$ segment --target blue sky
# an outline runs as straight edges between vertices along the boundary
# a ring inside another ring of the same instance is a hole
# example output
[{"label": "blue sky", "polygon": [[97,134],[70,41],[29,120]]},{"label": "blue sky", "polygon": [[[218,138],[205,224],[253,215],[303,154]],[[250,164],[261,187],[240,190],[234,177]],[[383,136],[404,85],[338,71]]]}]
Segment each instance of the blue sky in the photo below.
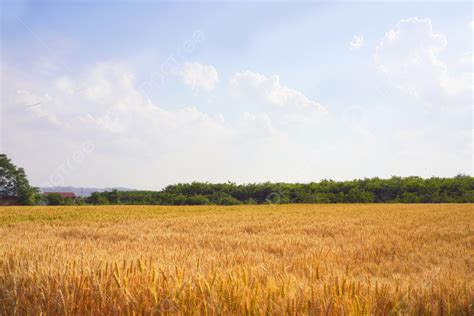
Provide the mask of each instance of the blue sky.
[{"label": "blue sky", "polygon": [[472,56],[473,20],[471,3],[317,3],[253,3],[91,2],[2,1],[1,20],[1,99],[1,150],[26,169],[33,185],[119,186],[154,189],[171,183],[193,181],[222,181],[249,182],[276,181],[309,182],[324,178],[343,179],[390,175],[453,176],[459,173],[472,174]]}]

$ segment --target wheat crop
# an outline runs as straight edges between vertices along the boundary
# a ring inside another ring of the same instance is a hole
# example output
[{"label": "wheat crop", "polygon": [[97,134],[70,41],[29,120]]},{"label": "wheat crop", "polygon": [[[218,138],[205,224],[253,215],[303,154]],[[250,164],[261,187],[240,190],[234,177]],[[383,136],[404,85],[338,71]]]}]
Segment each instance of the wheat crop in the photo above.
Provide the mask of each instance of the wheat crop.
[{"label": "wheat crop", "polygon": [[422,205],[375,204],[371,205],[186,206],[180,207],[146,206],[20,207],[0,207],[0,315],[102,315],[217,314],[280,315],[284,314],[339,315],[378,315],[431,314],[474,315],[474,206],[470,204]]}]

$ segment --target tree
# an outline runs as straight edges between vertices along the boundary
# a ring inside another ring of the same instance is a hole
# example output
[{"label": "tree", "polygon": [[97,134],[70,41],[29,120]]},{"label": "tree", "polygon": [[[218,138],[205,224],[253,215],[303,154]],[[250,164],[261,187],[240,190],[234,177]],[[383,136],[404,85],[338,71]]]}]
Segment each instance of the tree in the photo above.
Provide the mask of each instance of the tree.
[{"label": "tree", "polygon": [[352,203],[369,203],[373,202],[374,198],[373,192],[369,192],[363,191],[358,188],[351,188],[348,193],[347,198],[347,202]]},{"label": "tree", "polygon": [[189,205],[205,205],[209,204],[209,201],[207,197],[202,195],[192,195],[194,196],[190,196],[185,199],[184,204]]},{"label": "tree", "polygon": [[39,201],[38,189],[30,186],[24,170],[23,168],[17,168],[5,154],[0,154],[0,198],[15,198],[19,203],[27,205],[33,205]]},{"label": "tree", "polygon": [[114,188],[111,192],[107,192],[108,194],[108,200],[109,200],[111,204],[119,204],[120,197],[120,193],[115,189]]},{"label": "tree", "polygon": [[47,193],[46,200],[48,205],[63,205],[64,201],[64,198],[58,193],[49,193],[48,195]]},{"label": "tree", "polygon": [[231,182],[214,184],[194,182],[189,184],[184,183],[168,186],[162,191],[118,191],[95,193],[88,198],[87,202],[97,204],[151,204],[174,205],[197,204],[211,204],[224,205],[273,203],[277,204],[290,203],[401,203],[433,203],[474,202],[474,177],[460,175],[453,178],[434,178],[425,179],[418,177],[393,177],[389,179],[369,178],[358,180],[342,181],[324,180],[305,184],[301,183],[286,183],[236,184]]},{"label": "tree", "polygon": [[209,199],[213,204],[222,205],[237,205],[242,204],[242,202],[236,199],[229,194],[225,192],[217,192],[213,194],[212,194]]},{"label": "tree", "polygon": [[419,201],[419,199],[417,195],[411,192],[405,192],[403,193],[402,194],[400,200],[401,203],[418,203]]},{"label": "tree", "polygon": [[105,193],[93,192],[86,200],[87,203],[99,205],[106,205],[110,204],[110,202],[104,194]]}]

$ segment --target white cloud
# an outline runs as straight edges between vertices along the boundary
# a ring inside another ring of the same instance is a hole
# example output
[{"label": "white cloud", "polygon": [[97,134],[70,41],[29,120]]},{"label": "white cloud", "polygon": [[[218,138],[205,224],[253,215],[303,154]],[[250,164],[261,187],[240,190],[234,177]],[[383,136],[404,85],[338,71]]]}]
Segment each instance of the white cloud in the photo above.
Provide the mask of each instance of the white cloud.
[{"label": "white cloud", "polygon": [[[108,181],[103,184],[101,177],[91,176],[91,181],[97,181],[97,185],[107,185],[114,182],[126,185],[121,179],[126,175],[120,175],[123,169],[145,171],[136,163],[143,163],[152,169],[146,177],[158,177],[158,172],[163,177],[171,177],[171,166],[177,160],[185,158],[186,164],[211,164],[212,159],[200,154],[204,151],[211,152],[215,147],[223,146],[234,131],[226,125],[221,115],[209,115],[202,112],[195,107],[185,107],[175,110],[168,110],[153,103],[139,93],[135,86],[133,72],[122,64],[110,63],[99,63],[75,76],[60,77],[51,81],[37,80],[33,82],[26,82],[12,72],[2,71],[2,75],[9,76],[9,82],[2,82],[2,121],[4,130],[16,131],[5,134],[2,140],[6,148],[23,157],[28,157],[30,152],[37,152],[37,161],[42,167],[36,169],[33,178],[37,184],[46,181],[49,174],[71,148],[84,141],[93,140],[96,150],[88,164],[100,156],[106,156],[100,161],[109,161],[101,167],[107,169],[109,173]],[[100,175],[100,165],[90,173]],[[133,179],[133,174],[127,174],[128,179]],[[132,182],[129,186],[140,185]],[[148,183],[153,183],[152,179],[148,178]]]},{"label": "white cloud", "polygon": [[[364,121],[359,125],[360,108],[347,114],[349,122],[335,116],[323,115],[328,111],[317,102],[298,91],[282,84],[277,76],[268,77],[251,71],[237,73],[231,80],[233,89],[249,101],[239,114],[225,119],[222,115],[211,115],[192,105],[171,110],[164,104],[153,103],[138,91],[134,78],[134,73],[127,65],[115,63],[99,63],[77,73],[51,79],[28,76],[28,69],[4,69],[2,64],[1,78],[9,78],[2,81],[1,110],[3,152],[7,153],[18,165],[25,167],[31,182],[36,186],[48,181],[62,163],[68,165],[68,159],[86,142],[92,142],[94,149],[80,164],[73,164],[60,174],[66,184],[97,187],[114,186],[154,189],[171,183],[197,181],[224,182],[228,180],[239,182],[285,181],[314,181],[325,177],[338,178],[385,174],[386,170],[378,162],[391,156],[393,151],[381,151],[381,144]],[[351,116],[355,122],[351,127]],[[465,160],[462,156],[458,165]],[[225,99],[231,105],[233,100]],[[40,103],[32,107],[25,106]]]},{"label": "white cloud", "polygon": [[212,118],[200,112],[194,107],[185,107],[179,110],[168,111],[154,104],[140,93],[135,86],[133,72],[124,65],[115,63],[98,63],[76,77],[61,77],[55,80],[51,85],[54,89],[50,95],[42,96],[33,92],[23,92],[22,95],[28,95],[28,102],[38,101],[42,103],[31,110],[56,118],[64,128],[81,128],[85,126],[99,130],[110,132],[129,132],[145,134],[149,130],[154,131],[171,131],[185,127],[191,128],[196,125],[202,124],[219,125],[223,119],[219,116]]},{"label": "white cloud", "polygon": [[[288,128],[290,124],[296,125],[311,137],[320,126],[313,124],[325,109],[302,94],[280,84],[277,77],[263,78],[267,87],[264,98],[272,108],[286,110],[267,113],[256,110],[235,117],[231,122],[227,122],[222,115],[210,115],[191,105],[173,111],[152,102],[137,90],[133,71],[123,64],[115,63],[98,63],[77,74],[52,78],[25,78],[24,73],[17,73],[15,69],[2,69],[2,78],[9,77],[8,82],[2,82],[2,129],[9,132],[3,135],[3,151],[12,156],[15,162],[25,167],[33,184],[38,185],[51,181],[51,175],[85,142],[92,141],[94,148],[81,165],[69,169],[60,175],[64,183],[87,186],[120,186],[140,188],[151,188],[176,182],[199,181],[247,181],[284,180],[279,171],[286,170],[290,178],[302,174],[309,179],[311,166],[304,167],[307,145],[293,145],[290,138],[294,128]],[[313,123],[307,129],[303,127],[305,122]],[[299,173],[291,172],[295,168],[303,170]],[[35,159],[31,159],[31,152],[36,152]],[[38,103],[32,107],[26,106]]]},{"label": "white cloud", "polygon": [[376,48],[374,59],[378,70],[391,80],[402,90],[429,105],[440,103],[444,105],[466,106],[470,99],[470,92],[472,88],[471,67],[466,67],[464,71],[453,75],[449,73],[447,64],[441,60],[440,53],[446,48],[448,41],[444,34],[433,32],[431,20],[414,17],[399,21],[395,27],[387,32]]},{"label": "white cloud", "polygon": [[327,112],[325,108],[322,105],[315,101],[310,99],[300,92],[287,86],[281,84],[279,76],[275,75],[268,78],[264,75],[246,70],[248,71],[237,72],[231,79],[230,84],[233,91],[248,97],[254,98],[258,101],[277,107],[289,107],[311,109],[323,113]]},{"label": "white cloud", "polygon": [[218,73],[215,67],[211,65],[205,65],[198,63],[185,63],[182,70],[180,74],[182,77],[184,83],[192,87],[193,90],[199,90],[212,91],[215,87],[219,81]]},{"label": "white cloud", "polygon": [[353,50],[359,49],[363,47],[364,43],[364,37],[360,35],[355,35],[350,43],[350,49]]},{"label": "white cloud", "polygon": [[307,130],[308,131],[312,130],[321,123],[322,119],[325,118],[328,112],[326,108],[316,101],[309,98],[302,93],[285,85],[281,84],[279,76],[275,75],[267,77],[265,75],[247,70],[235,73],[230,82],[231,91],[235,94],[241,96],[248,102],[258,108],[263,106],[262,110],[278,129],[294,132]]}]

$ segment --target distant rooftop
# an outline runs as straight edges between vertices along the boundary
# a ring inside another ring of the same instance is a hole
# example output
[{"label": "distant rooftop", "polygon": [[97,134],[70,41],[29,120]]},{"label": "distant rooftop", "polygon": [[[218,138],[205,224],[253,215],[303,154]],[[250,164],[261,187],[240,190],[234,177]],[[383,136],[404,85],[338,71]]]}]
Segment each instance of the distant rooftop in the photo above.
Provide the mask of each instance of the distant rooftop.
[{"label": "distant rooftop", "polygon": [[60,195],[64,198],[76,198],[76,195],[72,192],[44,192],[43,195],[55,194],[59,194]]}]

